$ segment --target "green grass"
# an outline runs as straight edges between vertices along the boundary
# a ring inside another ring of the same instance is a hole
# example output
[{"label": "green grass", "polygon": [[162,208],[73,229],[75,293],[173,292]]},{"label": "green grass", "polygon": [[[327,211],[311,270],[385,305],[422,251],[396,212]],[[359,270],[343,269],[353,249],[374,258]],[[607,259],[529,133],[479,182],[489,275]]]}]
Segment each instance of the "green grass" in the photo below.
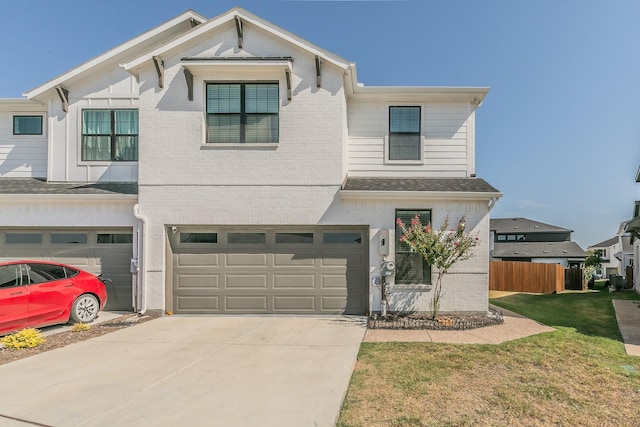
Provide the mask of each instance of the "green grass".
[{"label": "green grass", "polygon": [[518,426],[568,426],[637,425],[637,409],[640,405],[640,358],[625,355],[611,303],[611,299],[640,299],[634,292],[599,292],[534,295],[517,294],[495,299],[493,303],[558,328],[558,330],[496,345],[461,345],[429,343],[363,343],[337,425],[341,427],[378,426],[477,426],[509,425]]},{"label": "green grass", "polygon": [[582,292],[566,292],[558,294],[538,295],[520,293],[490,300],[491,304],[513,311],[550,326],[573,328],[577,332],[586,335],[599,336],[621,341],[621,337],[616,320],[612,302],[613,299],[628,300],[636,300],[640,299],[637,293],[633,291],[615,292],[609,292],[607,288],[598,287],[592,291]]}]

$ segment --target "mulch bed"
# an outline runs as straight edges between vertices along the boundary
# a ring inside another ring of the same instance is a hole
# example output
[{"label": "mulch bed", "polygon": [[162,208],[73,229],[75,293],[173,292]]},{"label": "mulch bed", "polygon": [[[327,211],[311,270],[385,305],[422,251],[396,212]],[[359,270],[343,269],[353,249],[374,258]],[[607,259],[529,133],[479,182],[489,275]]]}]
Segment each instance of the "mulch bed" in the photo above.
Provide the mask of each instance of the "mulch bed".
[{"label": "mulch bed", "polygon": [[131,313],[119,317],[109,321],[95,324],[89,324],[90,328],[88,330],[75,332],[70,330],[49,335],[45,337],[46,341],[42,344],[34,348],[16,349],[8,349],[0,346],[0,365],[6,364],[12,362],[72,344],[89,339],[104,335],[113,331],[126,328],[154,319],[158,315],[152,315],[138,316],[137,314]]},{"label": "mulch bed", "polygon": [[368,317],[367,328],[372,329],[413,330],[465,330],[497,325],[504,323],[504,319],[501,313],[496,312],[492,312],[488,314],[451,314],[439,315],[435,320],[431,319],[430,313],[398,313],[388,314],[384,316],[375,315]]}]

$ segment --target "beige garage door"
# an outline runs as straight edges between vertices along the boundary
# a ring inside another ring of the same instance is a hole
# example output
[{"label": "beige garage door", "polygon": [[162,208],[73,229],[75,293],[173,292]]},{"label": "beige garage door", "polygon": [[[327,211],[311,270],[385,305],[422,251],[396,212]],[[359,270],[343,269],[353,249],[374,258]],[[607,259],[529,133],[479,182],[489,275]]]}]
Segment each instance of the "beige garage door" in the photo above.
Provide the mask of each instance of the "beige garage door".
[{"label": "beige garage door", "polygon": [[364,314],[368,309],[368,228],[340,228],[332,227],[253,229],[168,227],[171,250],[169,268],[172,310],[176,313],[276,313],[315,314]]},{"label": "beige garage door", "polygon": [[106,310],[132,311],[132,277],[130,271],[130,263],[133,247],[132,242],[133,238],[132,229],[90,229],[78,228],[50,229],[32,228],[30,229],[0,229],[0,240],[3,244],[0,248],[0,259],[19,259],[42,260],[64,263],[95,274],[101,274],[106,278],[111,279],[107,283],[108,300]]}]

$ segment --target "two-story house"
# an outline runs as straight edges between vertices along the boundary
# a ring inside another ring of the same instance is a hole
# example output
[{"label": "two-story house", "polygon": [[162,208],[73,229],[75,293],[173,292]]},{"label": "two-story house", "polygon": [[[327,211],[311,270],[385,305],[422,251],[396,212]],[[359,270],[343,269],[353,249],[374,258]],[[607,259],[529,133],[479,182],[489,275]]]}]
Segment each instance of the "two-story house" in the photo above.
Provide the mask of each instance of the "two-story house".
[{"label": "two-story house", "polygon": [[571,240],[572,230],[524,218],[494,218],[490,220],[491,244],[491,259],[498,261],[511,261],[560,264],[565,267],[579,267],[585,261],[586,253],[579,245]]},{"label": "two-story house", "polygon": [[[242,9],[236,7],[210,20],[191,10],[25,93],[25,99],[0,100],[0,257],[60,260],[112,278],[109,297],[110,308],[170,311],[174,313],[368,313],[380,311],[382,280],[389,285],[391,311],[429,311],[433,270],[421,258],[401,245],[395,219],[416,215],[438,227],[447,215],[454,221],[465,214],[468,229],[481,237],[473,257],[453,269],[445,280],[442,311],[484,312],[488,307],[489,211],[502,194],[475,174],[475,113],[489,90],[483,87],[443,87],[365,86],[357,81],[356,65]],[[396,261],[395,272],[381,277],[382,261]]]},{"label": "two-story house", "polygon": [[626,230],[627,221],[620,224],[617,235],[611,238],[593,245],[587,249],[598,252],[603,261],[601,274],[605,278],[612,274],[626,277],[626,273],[628,268],[633,265],[633,248],[631,242],[631,236]]},{"label": "two-story house", "polygon": [[[634,201],[633,216],[631,220],[627,221],[625,227],[625,231],[629,232],[631,236],[630,243],[632,246],[632,274],[631,281],[633,284],[633,288],[638,292],[640,292],[640,200]],[[640,183],[640,169],[639,167],[635,179],[636,183]]]}]

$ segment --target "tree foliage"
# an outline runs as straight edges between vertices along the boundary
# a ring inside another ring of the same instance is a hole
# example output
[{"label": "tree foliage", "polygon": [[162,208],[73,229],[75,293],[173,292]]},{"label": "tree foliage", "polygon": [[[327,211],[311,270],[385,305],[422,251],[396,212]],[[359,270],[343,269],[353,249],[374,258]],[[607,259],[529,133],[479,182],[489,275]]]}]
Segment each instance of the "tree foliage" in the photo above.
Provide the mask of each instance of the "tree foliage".
[{"label": "tree foliage", "polygon": [[479,243],[479,237],[466,232],[466,219],[463,215],[455,229],[449,229],[449,219],[447,215],[439,229],[434,229],[430,222],[425,226],[420,222],[420,218],[417,214],[411,221],[411,226],[406,226],[399,217],[396,221],[403,233],[400,240],[422,256],[429,264],[437,269],[438,275],[433,292],[432,307],[432,318],[436,318],[439,311],[442,292],[442,279],[451,267],[459,261],[469,259],[473,254],[470,250]]}]

